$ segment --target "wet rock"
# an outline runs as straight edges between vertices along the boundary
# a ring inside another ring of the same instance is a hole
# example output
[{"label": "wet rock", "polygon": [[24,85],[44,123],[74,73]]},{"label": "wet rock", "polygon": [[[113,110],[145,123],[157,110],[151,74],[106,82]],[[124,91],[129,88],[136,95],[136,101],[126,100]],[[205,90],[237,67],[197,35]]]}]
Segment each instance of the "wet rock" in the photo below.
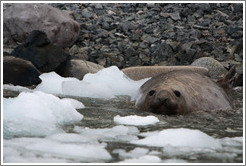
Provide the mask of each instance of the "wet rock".
[{"label": "wet rock", "polygon": [[169,14],[172,19],[176,21],[181,19],[179,13],[177,12],[173,13],[171,13]]},{"label": "wet rock", "polygon": [[138,54],[136,50],[132,47],[130,47],[126,48],[126,50],[124,52],[125,56],[130,57]]},{"label": "wet rock", "polygon": [[157,63],[158,65],[159,62],[167,60],[174,55],[172,48],[165,42],[160,43],[162,44],[158,44],[152,47],[151,48],[150,52],[150,56],[154,57],[154,63]]},{"label": "wet rock", "polygon": [[236,65],[236,71],[235,69],[236,72],[232,81],[232,86],[234,87],[239,86],[243,86],[243,63],[242,63],[238,65]]},{"label": "wet rock", "polygon": [[41,79],[39,78],[40,72],[30,61],[24,60],[23,59],[11,56],[3,56],[3,84],[10,84],[23,86],[27,86],[36,85],[40,83],[41,83]]},{"label": "wet rock", "polygon": [[142,40],[148,42],[146,43],[152,44],[158,41],[160,39],[158,38],[147,35],[145,36],[144,37],[143,35]]},{"label": "wet rock", "polygon": [[70,17],[68,13],[52,7],[46,4],[19,3],[17,4],[13,4],[3,12],[4,18],[3,22],[4,28],[3,27],[4,36],[11,36],[15,40],[21,42],[25,41],[28,35],[34,30],[40,30],[45,32],[52,43],[59,46],[64,47],[68,47],[72,45],[77,39],[79,34],[79,24]]},{"label": "wet rock", "polygon": [[11,54],[14,56],[27,60],[32,62],[33,64],[39,71],[44,72],[56,71],[59,73],[61,67],[65,64],[69,57],[67,53],[63,51],[63,49],[55,45],[51,44],[49,40],[44,32],[35,30],[28,37],[25,43],[20,45],[14,49],[14,50]]},{"label": "wet rock", "polygon": [[209,74],[211,78],[216,79],[222,78],[227,72],[227,71],[221,63],[214,59],[210,57],[203,57],[201,58],[200,58],[194,61],[191,65],[192,66],[198,66],[205,67],[209,70]]},{"label": "wet rock", "polygon": [[237,4],[233,4],[233,12],[236,13],[244,11],[243,10],[243,3],[235,3]]},{"label": "wet rock", "polygon": [[137,27],[135,24],[129,21],[124,22],[119,24],[119,29],[124,32],[126,33],[130,30],[135,30]]},{"label": "wet rock", "polygon": [[76,59],[73,59],[69,61],[65,67],[64,71],[61,75],[64,77],[74,77],[79,79],[82,80],[85,74],[86,75],[88,73],[95,73],[104,68],[103,66],[87,61],[80,60]]},{"label": "wet rock", "polygon": [[91,12],[86,9],[84,9],[81,11],[81,15],[86,18],[93,18],[94,14],[94,13]]},{"label": "wet rock", "polygon": [[88,60],[88,52],[87,54],[88,50],[88,47],[84,47],[80,48],[76,45],[73,45],[69,50],[69,54],[70,54],[72,58],[77,59],[84,60]]}]

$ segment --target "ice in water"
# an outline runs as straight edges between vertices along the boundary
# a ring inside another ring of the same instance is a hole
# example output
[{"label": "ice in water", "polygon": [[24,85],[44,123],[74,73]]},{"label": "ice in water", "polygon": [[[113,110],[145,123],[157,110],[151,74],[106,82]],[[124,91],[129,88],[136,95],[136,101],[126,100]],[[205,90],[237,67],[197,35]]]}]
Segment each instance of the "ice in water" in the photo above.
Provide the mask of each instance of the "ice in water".
[{"label": "ice in water", "polygon": [[146,117],[141,116],[133,115],[122,117],[118,115],[114,117],[114,122],[118,124],[131,125],[141,126],[148,125],[153,125],[159,122],[159,119],[153,116],[144,116]]},{"label": "ice in water", "polygon": [[132,141],[132,143],[142,145],[153,146],[164,147],[168,145],[169,145],[177,147],[185,147],[206,148],[212,148],[217,149],[222,147],[219,141],[212,137],[198,130],[194,130],[182,128],[178,128],[180,129],[165,129],[159,132],[150,135],[143,139],[137,140]]},{"label": "ice in water", "polygon": [[[66,159],[62,162],[66,162],[74,160],[82,162],[99,162],[106,161],[111,159],[111,155],[107,151],[105,148],[106,144],[95,143],[91,144],[81,136],[75,134],[71,135],[61,134],[60,135],[52,136],[44,138],[16,138],[9,140],[4,140],[4,158],[5,162],[10,162],[17,161],[21,162],[23,161],[30,162],[30,160],[34,160],[34,162],[50,162],[50,161],[43,160],[49,158],[54,159]],[[60,136],[63,138],[69,138],[67,139],[61,139],[57,137]],[[33,156],[38,156],[36,158]]]},{"label": "ice in water", "polygon": [[62,131],[60,126],[75,123],[80,121],[84,116],[78,113],[72,104],[66,100],[62,100],[57,97],[53,95],[37,91],[32,93],[28,92],[24,92],[20,93],[18,97],[14,98],[4,98],[3,103],[3,121],[4,137],[19,136],[17,135],[24,136],[41,136],[48,135],[55,132],[60,132]]},{"label": "ice in water", "polygon": [[[198,130],[180,128],[172,129],[156,130],[152,132],[140,132],[144,125],[156,125],[159,121],[156,117],[152,116],[141,117],[136,115],[122,116],[116,116],[111,119],[116,125],[110,128],[90,128],[76,125],[83,119],[83,116],[75,110],[84,108],[83,104],[76,100],[68,98],[61,99],[53,95],[70,95],[74,96],[111,99],[118,95],[127,95],[137,100],[139,87],[148,79],[138,81],[134,81],[125,76],[118,68],[113,66],[102,70],[94,74],[87,74],[82,81],[75,78],[64,78],[53,72],[49,73],[45,73],[40,76],[42,83],[36,87],[33,91],[23,87],[5,85],[4,88],[20,91],[29,91],[23,92],[16,98],[3,98],[3,129],[4,133],[3,152],[4,162],[41,162],[55,163],[76,162],[109,162],[112,158],[110,153],[106,148],[109,142],[126,143],[137,148],[127,151],[124,149],[116,149],[112,153],[117,154],[123,163],[152,163],[159,162],[166,163],[173,162],[177,163],[182,162],[184,163],[189,161],[178,158],[181,156],[186,157],[193,156],[202,152],[210,158],[211,157],[233,161],[233,158],[242,152],[243,137],[216,139]],[[68,124],[75,125],[71,133],[66,133],[61,127]],[[158,151],[151,150],[154,146]],[[161,158],[165,156],[166,159]]]},{"label": "ice in water", "polygon": [[149,79],[145,79],[138,81],[134,81],[129,78],[121,71],[115,66],[112,66],[101,70],[95,74],[89,73],[84,76],[83,80],[79,80],[75,78],[64,78],[55,73],[56,72],[45,73],[40,76],[42,83],[37,86],[35,90],[43,91],[48,93],[57,94],[77,96],[83,97],[100,98],[104,98],[108,99],[113,98],[118,95],[122,95],[135,96],[138,91],[139,87]]}]

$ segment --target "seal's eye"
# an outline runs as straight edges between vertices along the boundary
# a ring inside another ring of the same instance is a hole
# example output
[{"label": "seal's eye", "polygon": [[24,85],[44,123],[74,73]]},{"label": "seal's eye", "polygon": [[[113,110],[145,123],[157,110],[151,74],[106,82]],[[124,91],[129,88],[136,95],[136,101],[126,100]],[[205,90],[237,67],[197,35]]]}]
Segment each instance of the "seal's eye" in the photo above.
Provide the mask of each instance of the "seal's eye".
[{"label": "seal's eye", "polygon": [[152,91],[149,91],[148,95],[149,93],[149,96],[153,96],[154,95],[156,91],[154,90],[150,90]]},{"label": "seal's eye", "polygon": [[176,91],[173,91],[176,96],[179,97],[181,96],[181,93],[179,91],[175,90]]}]

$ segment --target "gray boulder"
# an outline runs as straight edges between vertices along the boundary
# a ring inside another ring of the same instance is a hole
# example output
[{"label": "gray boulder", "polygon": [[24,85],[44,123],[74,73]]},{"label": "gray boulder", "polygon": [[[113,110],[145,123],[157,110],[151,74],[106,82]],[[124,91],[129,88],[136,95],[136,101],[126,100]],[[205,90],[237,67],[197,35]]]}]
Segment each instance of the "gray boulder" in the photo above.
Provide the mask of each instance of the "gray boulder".
[{"label": "gray boulder", "polygon": [[204,57],[197,59],[190,65],[193,66],[198,66],[207,68],[209,70],[209,74],[211,78],[215,79],[219,79],[221,78],[228,72],[221,63],[214,59],[210,57]]},{"label": "gray boulder", "polygon": [[28,35],[34,30],[39,30],[44,31],[47,35],[49,39],[53,44],[63,47],[63,48],[71,46],[77,39],[79,34],[79,28],[80,30],[79,24],[70,17],[68,13],[60,10],[56,8],[50,6],[46,4],[19,3],[17,4],[13,4],[3,12],[3,28],[4,36],[11,36],[15,40],[21,42],[25,41]]},{"label": "gray boulder", "polygon": [[104,68],[103,66],[96,64],[92,62],[76,59],[71,59],[67,64],[62,75],[64,77],[75,77],[81,80],[83,79],[84,75],[86,75],[88,73],[95,73]]}]

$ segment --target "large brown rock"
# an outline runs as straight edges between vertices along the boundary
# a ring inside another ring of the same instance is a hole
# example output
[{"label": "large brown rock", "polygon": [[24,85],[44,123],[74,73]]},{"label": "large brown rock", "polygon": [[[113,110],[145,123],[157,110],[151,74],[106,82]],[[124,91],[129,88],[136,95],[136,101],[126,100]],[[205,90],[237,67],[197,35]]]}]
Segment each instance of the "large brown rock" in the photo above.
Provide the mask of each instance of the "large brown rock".
[{"label": "large brown rock", "polygon": [[75,77],[81,80],[83,79],[84,75],[86,75],[88,73],[95,73],[104,68],[103,66],[96,64],[92,62],[76,59],[71,59],[67,64],[62,75],[64,77]]},{"label": "large brown rock", "polygon": [[55,8],[50,6],[46,4],[42,4],[22,3],[23,4],[17,3],[19,4],[13,4],[3,12],[3,31],[5,36],[11,36],[15,40],[21,42],[25,41],[26,37],[34,30],[40,30],[45,32],[52,43],[59,46],[64,47],[68,47],[72,45],[76,40],[79,34],[79,24],[70,17],[68,13]]},{"label": "large brown rock", "polygon": [[33,64],[29,61],[21,59],[16,57],[10,56],[3,56],[3,83],[5,84],[9,84],[25,86],[30,86],[35,84],[39,84],[41,81],[41,79],[39,77],[40,73],[41,74]]}]

